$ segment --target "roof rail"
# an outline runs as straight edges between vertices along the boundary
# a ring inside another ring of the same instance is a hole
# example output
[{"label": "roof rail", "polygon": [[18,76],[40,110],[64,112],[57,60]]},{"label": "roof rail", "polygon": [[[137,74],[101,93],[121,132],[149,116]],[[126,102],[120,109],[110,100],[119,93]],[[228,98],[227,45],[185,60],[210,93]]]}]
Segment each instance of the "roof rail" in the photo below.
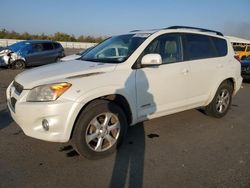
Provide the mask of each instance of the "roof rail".
[{"label": "roof rail", "polygon": [[203,32],[210,32],[215,33],[220,36],[225,36],[220,32],[216,31],[207,29],[200,28],[187,26],[170,26],[172,27],[164,28],[165,29],[192,29],[197,30]]},{"label": "roof rail", "polygon": [[138,32],[142,30],[131,30],[133,31],[129,31],[132,32]]}]

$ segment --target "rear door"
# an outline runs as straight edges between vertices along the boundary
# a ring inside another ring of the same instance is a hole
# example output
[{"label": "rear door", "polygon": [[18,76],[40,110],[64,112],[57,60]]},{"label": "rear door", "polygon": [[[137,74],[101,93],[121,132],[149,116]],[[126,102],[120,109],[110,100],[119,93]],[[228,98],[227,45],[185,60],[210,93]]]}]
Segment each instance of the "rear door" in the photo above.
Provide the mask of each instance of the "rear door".
[{"label": "rear door", "polygon": [[28,65],[37,65],[41,64],[41,61],[44,61],[43,52],[43,47],[42,43],[32,43],[32,45],[31,43],[32,47],[31,51],[27,54],[26,60]]},{"label": "rear door", "polygon": [[[223,68],[226,62],[222,57],[227,54],[227,48],[226,41],[223,39],[197,34],[184,34],[184,59],[189,62],[190,68],[190,83],[189,87],[191,92],[190,92],[188,97],[191,104],[197,104],[198,106],[203,104],[208,98],[212,89],[218,81],[223,74]],[[219,53],[219,48],[222,50]]]},{"label": "rear door", "polygon": [[42,63],[40,64],[45,64],[55,62],[58,56],[58,54],[56,50],[54,48],[53,44],[50,42],[46,42],[42,44],[43,46],[43,53],[42,51],[43,56],[42,58],[44,60],[40,62]]}]

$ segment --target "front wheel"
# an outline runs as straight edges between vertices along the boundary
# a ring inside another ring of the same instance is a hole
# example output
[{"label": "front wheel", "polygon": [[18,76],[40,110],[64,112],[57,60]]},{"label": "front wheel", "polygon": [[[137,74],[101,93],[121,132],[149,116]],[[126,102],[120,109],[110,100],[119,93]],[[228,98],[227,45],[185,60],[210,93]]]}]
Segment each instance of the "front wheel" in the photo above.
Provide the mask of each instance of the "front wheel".
[{"label": "front wheel", "polygon": [[11,65],[11,68],[14,69],[24,69],[26,65],[24,61],[22,60],[18,60],[14,61]]},{"label": "front wheel", "polygon": [[114,152],[121,143],[126,133],[127,129],[127,121],[125,115],[123,111],[119,106],[112,102],[104,100],[98,100],[89,104],[81,113],[75,125],[75,129],[73,135],[73,142],[75,146],[77,151],[83,156],[90,159],[98,159],[106,156]]},{"label": "front wheel", "polygon": [[231,105],[232,100],[233,86],[231,82],[227,81],[224,81],[219,87],[212,101],[209,105],[205,107],[205,112],[206,114],[214,117],[219,118],[223,117],[228,111]]}]

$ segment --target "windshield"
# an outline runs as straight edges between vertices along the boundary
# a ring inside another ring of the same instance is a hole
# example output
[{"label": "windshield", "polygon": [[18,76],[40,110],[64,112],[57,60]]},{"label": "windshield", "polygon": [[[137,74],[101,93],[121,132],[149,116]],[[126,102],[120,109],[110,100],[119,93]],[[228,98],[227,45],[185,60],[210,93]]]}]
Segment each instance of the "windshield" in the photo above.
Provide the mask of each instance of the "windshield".
[{"label": "windshield", "polygon": [[244,60],[246,60],[250,61],[250,56],[249,56]]},{"label": "windshield", "polygon": [[94,47],[90,47],[90,48],[85,49],[75,54],[78,55],[83,56],[85,54],[93,48]]},{"label": "windshield", "polygon": [[114,36],[104,41],[89,51],[81,58],[82,60],[98,62],[109,63],[119,63],[123,62],[141,45],[149,35],[150,34],[128,34],[126,35]]}]

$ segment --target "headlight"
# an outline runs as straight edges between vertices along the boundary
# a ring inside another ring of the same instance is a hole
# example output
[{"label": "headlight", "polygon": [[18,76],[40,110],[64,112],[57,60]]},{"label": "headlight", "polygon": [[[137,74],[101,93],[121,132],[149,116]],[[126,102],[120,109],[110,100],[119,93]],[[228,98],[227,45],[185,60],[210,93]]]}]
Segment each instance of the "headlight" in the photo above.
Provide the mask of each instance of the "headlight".
[{"label": "headlight", "polygon": [[30,91],[27,98],[27,102],[44,102],[53,101],[55,100],[62,95],[65,91],[71,87],[71,84],[69,83],[58,83],[56,84],[42,85],[34,88]]}]

